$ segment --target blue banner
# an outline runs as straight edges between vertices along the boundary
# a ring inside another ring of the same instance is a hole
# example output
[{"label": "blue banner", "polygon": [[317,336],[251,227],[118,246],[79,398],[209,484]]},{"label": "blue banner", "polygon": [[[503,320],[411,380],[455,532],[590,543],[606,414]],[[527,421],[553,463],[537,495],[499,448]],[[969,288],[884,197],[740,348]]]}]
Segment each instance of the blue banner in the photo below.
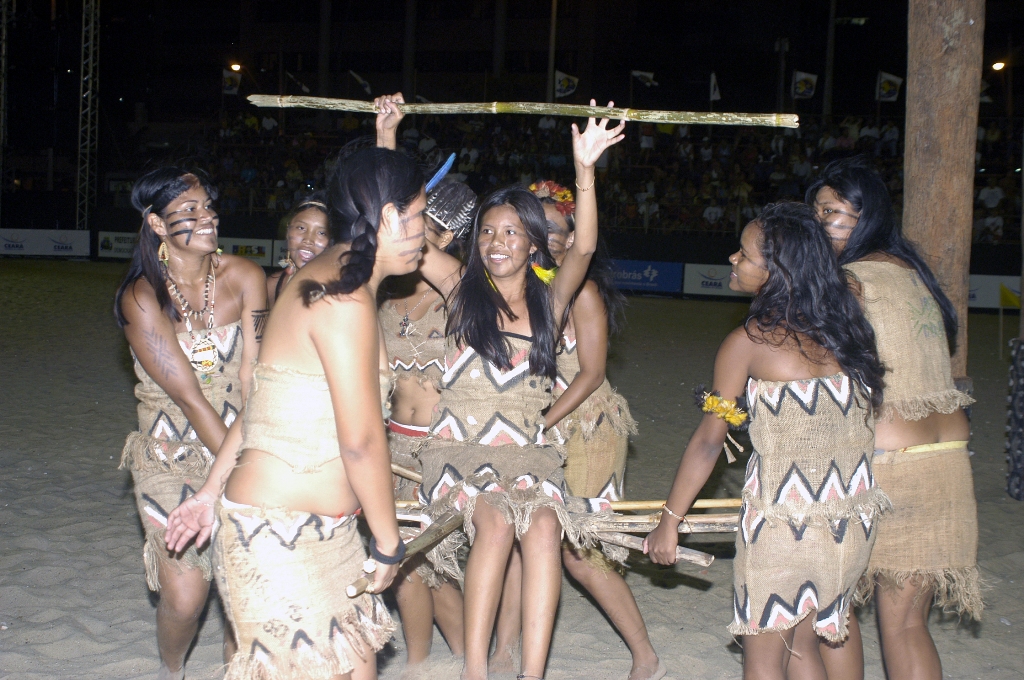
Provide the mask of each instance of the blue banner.
[{"label": "blue banner", "polygon": [[683,263],[650,261],[622,260],[612,260],[613,270],[616,287],[622,289],[655,292],[668,292],[675,293],[681,291]]}]

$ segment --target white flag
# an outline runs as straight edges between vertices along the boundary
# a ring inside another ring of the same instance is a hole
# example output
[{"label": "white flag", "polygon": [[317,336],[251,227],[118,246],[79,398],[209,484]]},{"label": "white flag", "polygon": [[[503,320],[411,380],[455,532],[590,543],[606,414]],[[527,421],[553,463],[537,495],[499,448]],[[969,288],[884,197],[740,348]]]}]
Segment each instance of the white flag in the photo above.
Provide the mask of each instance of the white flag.
[{"label": "white flag", "polygon": [[354,78],[365,91],[368,95],[372,95],[371,88],[370,84],[358,74],[351,70],[349,70],[350,75]]},{"label": "white flag", "polygon": [[558,98],[569,96],[575,92],[580,78],[555,70],[555,97]]},{"label": "white flag", "polygon": [[817,75],[794,70],[793,73],[791,89],[791,97],[794,99],[808,99],[813,98],[816,88]]},{"label": "white flag", "polygon": [[224,95],[237,95],[239,89],[241,78],[240,72],[236,72],[225,69],[223,69],[222,84],[222,91]]},{"label": "white flag", "polygon": [[880,71],[876,83],[876,100],[882,102],[895,102],[898,98],[900,89],[903,79],[895,75]]},{"label": "white flag", "polygon": [[715,72],[711,72],[710,80],[709,101],[717,101],[721,99],[721,96]]},{"label": "white flag", "polygon": [[634,77],[641,81],[646,87],[657,86],[660,85],[655,81],[653,72],[646,72],[637,70],[633,70],[630,77]]}]

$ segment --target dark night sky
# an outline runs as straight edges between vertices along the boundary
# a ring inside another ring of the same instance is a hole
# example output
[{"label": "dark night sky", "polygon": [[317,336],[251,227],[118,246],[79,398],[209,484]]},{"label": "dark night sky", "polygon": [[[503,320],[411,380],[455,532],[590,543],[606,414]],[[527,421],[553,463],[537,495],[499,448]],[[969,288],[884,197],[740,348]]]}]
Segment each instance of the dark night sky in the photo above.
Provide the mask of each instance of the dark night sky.
[{"label": "dark night sky", "polygon": [[[599,42],[595,49],[594,94],[626,100],[629,68],[653,71],[661,87],[636,90],[636,106],[652,108],[703,109],[707,106],[708,74],[716,71],[723,98],[715,110],[762,111],[774,110],[778,63],[773,47],[777,37],[789,37],[788,68],[824,74],[828,3],[824,0],[664,0],[619,3],[631,20],[612,27],[620,36],[616,51]],[[135,101],[147,101],[151,120],[198,119],[214,114],[219,105],[219,72],[237,48],[239,1],[157,0],[103,0],[101,60],[101,145],[110,142],[122,122],[133,118]],[[51,23],[50,0],[22,0],[10,37],[10,146],[16,151],[34,151],[54,145],[59,154],[73,154],[77,122],[81,4],[72,0],[55,0],[56,21]],[[906,68],[907,2],[895,0],[838,0],[838,17],[869,17],[865,26],[839,25],[836,30],[836,82],[834,108],[836,113],[874,113],[874,80],[879,69],[903,76]],[[982,115],[1002,115],[1001,79],[988,68],[992,61],[1005,56],[1008,36],[1012,33],[1024,45],[1024,3],[1019,0],[989,0],[986,21],[986,66],[982,77],[991,83],[996,103],[982,106]],[[401,16],[403,0],[379,0],[367,4],[334,0],[334,19],[364,14]],[[442,17],[458,17],[475,9],[489,12],[489,0],[447,0],[438,5]],[[318,0],[293,0],[286,5],[296,17],[311,20],[317,16]],[[542,11],[548,0],[509,0],[519,11]],[[821,95],[798,103],[798,113],[820,113]],[[904,113],[902,101],[887,105],[895,116]],[[315,33],[309,40],[315,51]]]}]

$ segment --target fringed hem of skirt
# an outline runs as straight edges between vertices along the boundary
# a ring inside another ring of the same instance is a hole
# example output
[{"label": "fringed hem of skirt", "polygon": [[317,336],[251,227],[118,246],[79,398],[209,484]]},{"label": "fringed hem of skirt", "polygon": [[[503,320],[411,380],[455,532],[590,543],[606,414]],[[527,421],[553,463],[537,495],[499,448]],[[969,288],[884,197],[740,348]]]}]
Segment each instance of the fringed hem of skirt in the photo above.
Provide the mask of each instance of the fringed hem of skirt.
[{"label": "fringed hem of skirt", "polygon": [[[185,477],[208,477],[214,459],[202,444],[197,442],[174,441],[156,439],[137,431],[129,434],[122,452],[119,468],[139,472],[151,473],[166,472]],[[166,447],[172,455],[165,455],[162,460],[154,450],[154,447]],[[182,449],[188,450],[185,456],[177,456],[176,452]]]},{"label": "fringed hem of skirt", "polygon": [[180,556],[170,557],[164,544],[161,533],[159,538],[153,535],[147,536],[143,550],[143,557],[147,586],[151,591],[158,592],[162,589],[159,579],[159,570],[162,554],[166,557],[162,560],[177,567],[179,571],[200,569],[206,582],[211,581],[213,577],[211,560],[207,554],[200,555],[193,544]]},{"label": "fringed hem of skirt", "polygon": [[955,389],[919,396],[908,399],[884,402],[879,412],[877,418],[882,421],[891,422],[895,414],[907,421],[919,421],[934,412],[948,414],[975,403],[975,399],[967,394]]},{"label": "fringed hem of skirt", "polygon": [[605,394],[594,393],[575,410],[558,423],[558,430],[566,440],[570,439],[576,430],[580,430],[584,440],[588,441],[592,439],[601,425],[606,421],[619,436],[626,437],[638,434],[638,424],[632,416],[625,399],[612,388]]},{"label": "fringed hem of skirt", "polygon": [[533,513],[542,508],[549,508],[554,511],[562,529],[563,537],[576,548],[592,548],[599,544],[599,524],[607,518],[608,512],[579,514],[570,513],[563,502],[545,494],[541,484],[535,484],[525,489],[497,490],[467,494],[465,481],[460,481],[447,493],[430,506],[429,513],[435,519],[447,512],[455,512],[462,515],[464,531],[471,546],[475,538],[475,528],[471,522],[479,499],[485,499],[487,503],[501,513],[505,523],[514,527],[516,539],[521,538],[530,528]]},{"label": "fringed hem of skirt", "polygon": [[934,604],[947,613],[954,613],[961,617],[967,616],[980,622],[984,608],[978,567],[969,567],[929,570],[915,570],[871,569],[860,579],[854,599],[854,605],[859,606],[869,603],[874,597],[876,583],[883,590],[901,590],[910,580],[922,591],[930,589],[934,591]]},{"label": "fringed hem of skirt", "polygon": [[464,581],[464,574],[460,566],[459,555],[466,543],[466,536],[461,532],[456,531],[446,536],[426,554],[428,563],[422,565],[415,570],[427,586],[436,590],[449,581],[455,581],[462,585]]},{"label": "fringed hem of skirt", "polygon": [[335,630],[333,635],[326,647],[320,646],[303,645],[292,649],[286,660],[288,668],[281,668],[270,659],[259,655],[257,649],[247,655],[239,650],[228,665],[224,680],[327,680],[335,676],[351,673],[354,667],[350,654],[354,654],[364,661],[384,647],[391,638],[396,627],[385,606],[375,597],[373,608],[369,617],[359,610],[349,613]]},{"label": "fringed hem of skirt", "polygon": [[788,522],[794,519],[809,526],[821,525],[848,519],[859,520],[863,515],[870,519],[892,509],[892,502],[880,487],[875,487],[865,492],[839,500],[831,500],[812,503],[797,509],[787,504],[778,504],[766,502],[745,489],[742,494],[743,501],[770,520]]},{"label": "fringed hem of skirt", "polygon": [[[795,627],[810,615],[816,614],[818,610],[810,609],[797,617],[780,625],[762,628],[754,628],[734,622],[727,627],[728,632],[734,636],[757,635],[772,633],[781,633]],[[835,644],[844,642],[849,636],[848,624],[849,612],[849,607],[845,616],[840,619],[837,631],[833,634],[814,627],[814,631],[816,635],[830,643]]]}]

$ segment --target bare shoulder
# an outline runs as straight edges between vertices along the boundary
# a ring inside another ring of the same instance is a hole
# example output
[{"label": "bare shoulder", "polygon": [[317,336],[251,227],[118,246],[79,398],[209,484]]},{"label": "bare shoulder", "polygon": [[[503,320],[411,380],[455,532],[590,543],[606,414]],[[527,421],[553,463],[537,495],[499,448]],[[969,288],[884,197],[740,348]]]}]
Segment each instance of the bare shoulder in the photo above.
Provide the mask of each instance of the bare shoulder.
[{"label": "bare shoulder", "polygon": [[582,287],[577,295],[574,308],[579,308],[585,311],[604,311],[604,302],[596,283],[588,279]]},{"label": "bare shoulder", "polygon": [[738,352],[748,354],[764,344],[764,343],[755,342],[749,335],[745,326],[741,325],[729,333],[723,341],[719,350],[719,355],[725,354],[734,354]]},{"label": "bare shoulder", "polygon": [[238,282],[244,286],[261,286],[265,283],[266,277],[262,268],[254,262],[244,257],[222,254],[217,269],[217,274]]},{"label": "bare shoulder", "polygon": [[857,261],[860,262],[879,262],[894,265],[906,269],[913,269],[912,265],[901,259],[884,251],[875,251]]},{"label": "bare shoulder", "polygon": [[126,290],[120,301],[121,310],[126,320],[130,323],[145,319],[154,314],[163,314],[152,284],[144,277],[140,277]]}]

